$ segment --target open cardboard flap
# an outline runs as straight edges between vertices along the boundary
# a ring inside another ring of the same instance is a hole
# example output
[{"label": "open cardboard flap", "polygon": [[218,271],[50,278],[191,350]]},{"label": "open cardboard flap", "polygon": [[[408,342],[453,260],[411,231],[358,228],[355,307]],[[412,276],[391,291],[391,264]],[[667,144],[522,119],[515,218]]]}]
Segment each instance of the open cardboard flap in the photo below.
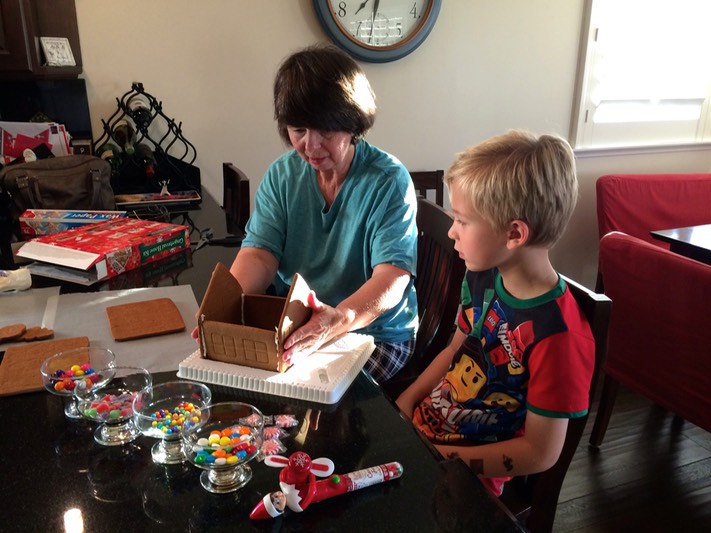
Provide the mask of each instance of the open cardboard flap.
[{"label": "open cardboard flap", "polygon": [[290,334],[308,321],[312,312],[307,302],[310,289],[305,281],[298,273],[294,276],[290,291],[286,298],[262,295],[245,295],[240,285],[223,264],[217,263],[198,313],[200,352],[203,358],[283,373],[289,367],[282,359],[284,341]]}]

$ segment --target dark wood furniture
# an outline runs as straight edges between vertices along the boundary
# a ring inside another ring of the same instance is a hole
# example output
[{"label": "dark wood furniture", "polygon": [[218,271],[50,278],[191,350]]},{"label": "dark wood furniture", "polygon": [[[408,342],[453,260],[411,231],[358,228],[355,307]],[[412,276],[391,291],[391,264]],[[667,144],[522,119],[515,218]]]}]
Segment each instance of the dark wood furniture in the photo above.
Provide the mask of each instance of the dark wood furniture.
[{"label": "dark wood furniture", "polygon": [[245,229],[250,213],[250,189],[248,177],[231,162],[223,162],[223,203],[222,208],[225,214],[225,222],[228,235],[224,238],[210,239],[209,244],[223,246],[239,246],[245,236]]},{"label": "dark wood furniture", "polygon": [[711,264],[711,224],[701,225],[663,230],[651,231],[651,237],[670,244],[670,250],[675,253],[688,257],[707,264]]},{"label": "dark wood furniture", "polygon": [[447,236],[453,220],[451,216],[439,206],[424,198],[418,198],[417,226],[418,230],[418,250],[417,275],[415,279],[420,323],[417,335],[415,348],[412,358],[398,374],[382,386],[393,400],[412,382],[447,345],[452,334],[459,304],[462,282],[466,268],[464,262],[454,248],[454,242]]},{"label": "dark wood furniture", "polygon": [[[0,0],[0,78],[76,78],[82,71],[82,59],[75,3],[75,0]],[[41,46],[39,37],[67,37],[77,66],[47,66]]]},{"label": "dark wood furniture", "polygon": [[[0,416],[7,431],[0,441],[3,479],[8,483],[4,505],[13,511],[3,518],[2,531],[63,531],[63,519],[69,509],[79,509],[86,530],[98,533],[120,531],[151,531],[167,527],[174,531],[351,531],[355,530],[462,531],[522,531],[520,524],[461,461],[444,461],[401,414],[364,370],[336,405],[323,405],[210,385],[214,401],[243,400],[258,406],[265,414],[292,413],[300,423],[284,441],[288,454],[302,449],[314,457],[330,457],[340,474],[391,461],[400,461],[404,469],[403,478],[312,505],[306,512],[265,521],[251,521],[247,515],[265,494],[278,488],[278,470],[254,461],[252,481],[239,492],[222,495],[210,494],[199,485],[199,469],[188,465],[169,467],[152,464],[150,450],[155,441],[144,436],[124,447],[103,447],[93,442],[91,425],[68,421],[64,416],[62,399],[45,391],[0,398]],[[190,260],[174,277],[161,278],[159,284],[191,283],[199,303],[217,260],[229,265],[236,249],[217,246],[205,246],[192,253]],[[223,228],[224,216],[213,200],[206,198],[201,210],[190,213],[192,226]],[[90,290],[139,286],[144,276],[131,277],[122,284],[116,281],[117,286],[99,284]],[[174,372],[154,374],[154,383],[176,379]],[[62,291],[86,289],[82,287],[64,285]]]},{"label": "dark wood furniture", "polygon": [[[571,462],[584,431],[590,413],[585,416],[569,420],[564,445],[558,460],[553,467],[541,473],[527,476],[519,476],[506,484],[501,499],[528,528],[532,532],[547,532],[552,531],[561,488]],[[589,406],[593,403],[598,377],[607,349],[607,335],[612,305],[611,300],[603,294],[596,293],[568,278],[564,278],[570,290],[588,321],[595,340],[595,367],[591,384]]]},{"label": "dark wood furniture", "polygon": [[443,182],[444,170],[436,170],[434,171],[411,171],[410,174],[418,194],[426,198],[428,190],[434,190],[436,202],[441,208],[444,204],[444,186]]}]

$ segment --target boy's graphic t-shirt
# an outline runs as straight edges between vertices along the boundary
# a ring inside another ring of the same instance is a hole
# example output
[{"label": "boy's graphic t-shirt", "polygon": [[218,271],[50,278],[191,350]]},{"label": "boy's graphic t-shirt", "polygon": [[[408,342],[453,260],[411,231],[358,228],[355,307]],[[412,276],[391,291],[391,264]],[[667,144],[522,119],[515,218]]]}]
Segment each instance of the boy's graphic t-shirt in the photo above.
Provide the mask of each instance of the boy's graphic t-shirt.
[{"label": "boy's graphic t-shirt", "polygon": [[534,299],[519,300],[507,293],[497,269],[483,272],[467,272],[463,284],[458,327],[468,336],[455,355],[445,376],[430,394],[416,407],[413,418],[415,424],[432,442],[454,444],[476,444],[509,439],[522,431],[527,409],[543,416],[575,418],[587,414],[589,390],[594,364],[594,339],[585,318],[563,280],[551,291]]}]

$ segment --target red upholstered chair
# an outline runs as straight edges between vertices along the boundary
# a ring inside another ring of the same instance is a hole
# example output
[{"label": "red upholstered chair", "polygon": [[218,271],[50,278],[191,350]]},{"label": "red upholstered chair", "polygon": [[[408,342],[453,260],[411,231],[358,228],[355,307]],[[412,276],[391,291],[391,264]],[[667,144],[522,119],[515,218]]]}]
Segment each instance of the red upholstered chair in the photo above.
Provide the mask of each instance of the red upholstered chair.
[{"label": "red upholstered chair", "polygon": [[711,195],[711,174],[641,174],[607,175],[598,178],[596,185],[598,227],[600,238],[612,231],[619,231],[651,243],[668,249],[670,245],[654,239],[650,235],[650,231],[703,224],[711,222],[711,211],[708,206]]},{"label": "red upholstered chair", "polygon": [[589,444],[597,447],[601,445],[613,409],[616,393],[620,383],[697,426],[711,431],[711,374],[709,370],[711,343],[711,328],[708,324],[711,313],[711,267],[623,233],[612,232],[600,240],[600,266],[604,280],[605,292],[613,302],[609,332],[607,358],[603,367],[604,379],[601,397]]},{"label": "red upholstered chair", "polygon": [[[600,176],[596,182],[597,214],[599,238],[612,231],[620,231],[668,250],[670,245],[651,237],[650,231],[711,223],[711,211],[709,207],[711,196],[711,174],[680,174],[621,174]],[[602,276],[598,273],[596,292],[603,292]]]}]

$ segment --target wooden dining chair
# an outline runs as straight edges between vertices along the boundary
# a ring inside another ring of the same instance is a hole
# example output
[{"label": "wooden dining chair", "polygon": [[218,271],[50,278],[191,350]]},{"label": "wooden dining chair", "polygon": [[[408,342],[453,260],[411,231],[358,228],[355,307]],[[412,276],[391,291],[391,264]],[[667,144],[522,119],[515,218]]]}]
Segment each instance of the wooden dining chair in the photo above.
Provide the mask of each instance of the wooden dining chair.
[{"label": "wooden dining chair", "polygon": [[245,227],[250,214],[250,191],[249,180],[243,171],[230,162],[223,162],[223,202],[222,209],[224,210],[227,233],[226,237],[210,240],[210,245],[233,247],[240,246],[245,234]]},{"label": "wooden dining chair", "polygon": [[452,223],[452,217],[440,206],[420,196],[418,200],[417,227],[418,231],[418,250],[417,273],[415,280],[415,287],[417,294],[419,324],[413,356],[406,366],[390,380],[383,384],[383,389],[392,399],[396,398],[447,345],[453,332],[465,269],[465,264],[454,249],[454,242],[447,236]]},{"label": "wooden dining chair", "polygon": [[[569,420],[564,444],[557,462],[549,469],[541,473],[525,476],[519,476],[506,483],[501,500],[532,533],[552,531],[560,491],[571,461],[580,442],[588,417],[586,416]],[[595,342],[595,365],[589,393],[589,404],[592,405],[599,373],[606,354],[608,330],[612,305],[612,301],[606,296],[590,290],[563,275],[565,281],[590,325]]]},{"label": "wooden dining chair", "polygon": [[411,171],[410,175],[415,187],[416,192],[422,197],[427,198],[427,190],[435,190],[435,200],[437,205],[443,208],[444,194],[444,185],[443,180],[444,174],[444,170],[437,170],[433,171]]}]

